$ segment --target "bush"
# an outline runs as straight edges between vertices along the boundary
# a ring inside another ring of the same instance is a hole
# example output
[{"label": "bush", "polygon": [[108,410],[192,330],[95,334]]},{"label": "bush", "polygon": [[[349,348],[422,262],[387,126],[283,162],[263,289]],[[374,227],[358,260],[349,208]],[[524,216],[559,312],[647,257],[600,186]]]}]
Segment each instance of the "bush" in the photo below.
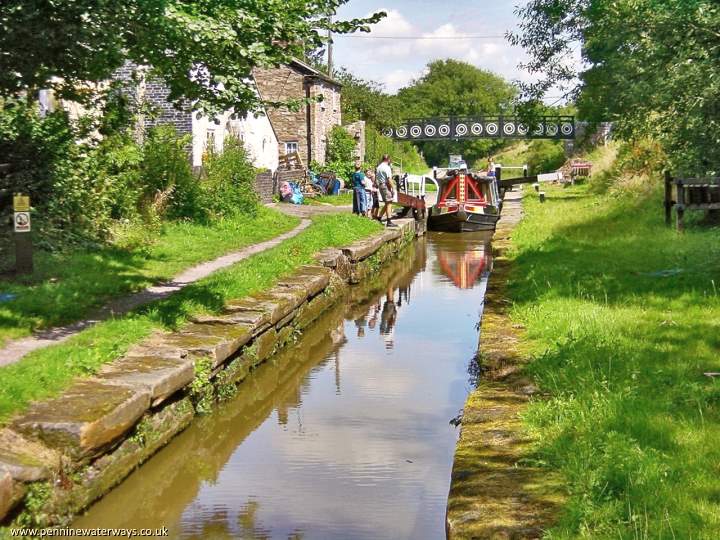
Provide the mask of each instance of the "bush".
[{"label": "bush", "polygon": [[409,172],[419,174],[424,173],[429,169],[423,157],[414,145],[408,142],[399,142],[386,137],[373,127],[368,126],[366,130],[366,157],[365,155],[366,166],[374,168],[381,160],[384,154],[390,155],[394,162],[401,163],[404,169]]},{"label": "bush", "polygon": [[259,202],[259,198],[254,188],[254,184],[257,171],[251,163],[241,140],[234,136],[225,137],[223,153],[210,153],[205,164],[205,177],[201,185],[202,191],[202,204],[205,211],[213,218],[224,217],[240,213],[255,215]]},{"label": "bush", "polygon": [[350,179],[354,171],[356,142],[353,136],[348,133],[346,129],[341,126],[334,126],[329,134],[326,155],[326,164],[324,169],[334,172],[340,178],[346,180]]},{"label": "bush", "polygon": [[566,159],[563,143],[559,141],[541,140],[534,140],[529,147],[527,157],[527,163],[530,170],[530,174],[540,174],[554,171],[558,169],[565,163]]}]

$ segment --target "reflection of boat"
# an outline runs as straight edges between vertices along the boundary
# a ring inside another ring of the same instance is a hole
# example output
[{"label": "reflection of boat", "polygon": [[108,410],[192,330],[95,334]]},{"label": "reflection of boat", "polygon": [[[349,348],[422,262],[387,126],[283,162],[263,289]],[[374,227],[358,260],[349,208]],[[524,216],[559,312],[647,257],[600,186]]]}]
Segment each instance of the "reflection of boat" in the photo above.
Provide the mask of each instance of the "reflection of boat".
[{"label": "reflection of boat", "polygon": [[450,279],[460,289],[471,289],[479,282],[489,276],[492,266],[491,249],[488,242],[490,237],[483,235],[462,235],[463,240],[467,237],[467,241],[458,241],[459,237],[454,235],[443,238],[436,236],[434,242],[436,249],[438,262],[442,273]]},{"label": "reflection of boat", "polygon": [[440,180],[438,202],[431,208],[428,219],[428,229],[452,232],[462,232],[488,230],[493,230],[500,216],[501,203],[497,183],[494,177],[476,175],[465,170],[450,170],[445,177]]}]

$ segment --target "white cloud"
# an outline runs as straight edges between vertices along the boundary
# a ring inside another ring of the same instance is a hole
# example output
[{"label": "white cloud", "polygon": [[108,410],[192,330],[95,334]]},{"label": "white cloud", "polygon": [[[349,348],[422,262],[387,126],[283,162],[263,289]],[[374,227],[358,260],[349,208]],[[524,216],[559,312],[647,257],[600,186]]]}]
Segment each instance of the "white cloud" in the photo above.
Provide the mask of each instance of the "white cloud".
[{"label": "white cloud", "polygon": [[410,70],[402,69],[397,69],[384,74],[380,81],[385,87],[386,90],[391,93],[396,93],[401,88],[409,85],[411,81],[421,75]]}]

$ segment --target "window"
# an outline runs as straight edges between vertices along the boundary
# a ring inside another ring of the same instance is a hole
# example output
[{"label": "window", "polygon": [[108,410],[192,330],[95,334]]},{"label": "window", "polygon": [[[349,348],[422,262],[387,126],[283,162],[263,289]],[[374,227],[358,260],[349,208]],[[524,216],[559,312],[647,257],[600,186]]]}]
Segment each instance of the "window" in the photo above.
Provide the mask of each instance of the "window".
[{"label": "window", "polygon": [[285,142],[285,154],[289,154],[298,152],[298,142],[294,141],[295,142]]}]

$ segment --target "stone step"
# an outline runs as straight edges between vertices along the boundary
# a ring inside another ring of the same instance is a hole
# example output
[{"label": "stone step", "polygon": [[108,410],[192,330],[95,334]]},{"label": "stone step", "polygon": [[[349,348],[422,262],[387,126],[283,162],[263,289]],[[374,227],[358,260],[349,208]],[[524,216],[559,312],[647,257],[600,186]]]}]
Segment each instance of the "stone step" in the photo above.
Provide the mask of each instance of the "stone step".
[{"label": "stone step", "polygon": [[136,422],[150,407],[150,391],[145,387],[120,385],[92,378],[77,381],[57,398],[32,404],[27,412],[12,422],[12,427],[17,431],[31,438],[39,440],[51,448],[59,450],[79,462],[99,454],[130,429]]},{"label": "stone step", "polygon": [[230,311],[219,315],[205,315],[192,317],[190,321],[202,324],[209,324],[246,325],[252,328],[253,337],[271,326],[270,321],[270,313],[265,311]]},{"label": "stone step", "polygon": [[180,332],[163,336],[164,343],[185,350],[193,357],[207,357],[211,359],[214,367],[220,365],[233,355],[244,345],[252,339],[252,327],[248,325],[221,325],[192,323],[183,328]]}]

